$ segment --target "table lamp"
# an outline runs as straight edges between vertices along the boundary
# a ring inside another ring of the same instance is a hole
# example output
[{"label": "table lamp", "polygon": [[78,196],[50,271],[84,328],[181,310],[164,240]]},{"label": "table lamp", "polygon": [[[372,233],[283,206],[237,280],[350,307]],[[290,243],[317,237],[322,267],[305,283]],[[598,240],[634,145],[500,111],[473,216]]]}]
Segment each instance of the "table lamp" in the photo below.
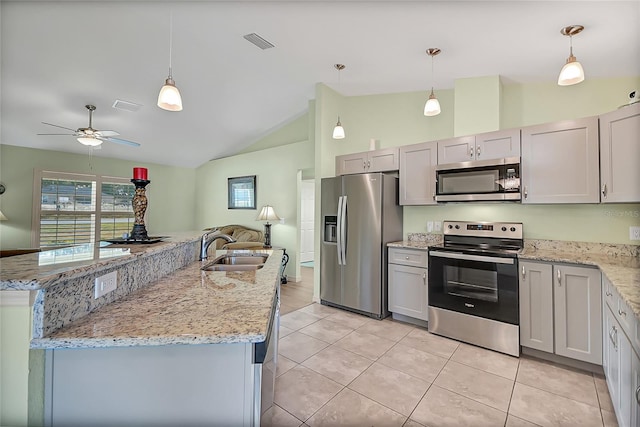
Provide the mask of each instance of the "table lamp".
[{"label": "table lamp", "polygon": [[268,205],[262,206],[262,208],[256,220],[261,221],[266,221],[265,226],[265,241],[264,248],[271,248],[271,225],[268,221],[275,221],[280,219],[275,212],[272,206]]}]

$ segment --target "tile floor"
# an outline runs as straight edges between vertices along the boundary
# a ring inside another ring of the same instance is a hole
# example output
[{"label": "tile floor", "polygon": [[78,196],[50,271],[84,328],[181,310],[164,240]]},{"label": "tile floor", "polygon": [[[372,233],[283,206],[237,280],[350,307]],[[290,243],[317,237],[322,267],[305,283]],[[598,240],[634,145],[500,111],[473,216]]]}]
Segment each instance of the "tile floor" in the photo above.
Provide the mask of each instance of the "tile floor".
[{"label": "tile floor", "polygon": [[[516,358],[431,334],[426,329],[387,319],[380,321],[322,305],[308,304],[281,316],[281,322],[273,426],[406,426],[410,427],[471,426],[617,426],[604,377],[527,357]],[[294,303],[289,300],[287,306],[294,307]],[[283,305],[287,298],[283,290]]]}]

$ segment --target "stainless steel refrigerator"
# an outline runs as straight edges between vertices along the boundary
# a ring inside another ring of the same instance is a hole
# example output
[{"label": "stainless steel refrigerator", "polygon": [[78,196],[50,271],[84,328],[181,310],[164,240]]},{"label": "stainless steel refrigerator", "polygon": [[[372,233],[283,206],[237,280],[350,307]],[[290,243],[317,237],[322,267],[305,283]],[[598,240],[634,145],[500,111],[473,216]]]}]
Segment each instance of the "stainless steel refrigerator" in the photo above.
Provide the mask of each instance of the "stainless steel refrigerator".
[{"label": "stainless steel refrigerator", "polygon": [[398,205],[398,177],[380,173],[369,173],[321,179],[321,200],[322,238],[320,262],[320,297],[323,304],[341,307],[380,319],[389,315],[387,297],[387,243],[402,240],[402,207]]}]

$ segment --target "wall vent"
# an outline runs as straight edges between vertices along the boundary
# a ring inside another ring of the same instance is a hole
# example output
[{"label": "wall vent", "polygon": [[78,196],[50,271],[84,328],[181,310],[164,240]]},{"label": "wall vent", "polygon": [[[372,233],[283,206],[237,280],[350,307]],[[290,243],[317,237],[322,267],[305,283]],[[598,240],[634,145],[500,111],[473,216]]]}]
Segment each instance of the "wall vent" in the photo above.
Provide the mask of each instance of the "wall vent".
[{"label": "wall vent", "polygon": [[127,111],[131,112],[135,112],[139,111],[142,106],[141,104],[138,104],[126,101],[120,100],[116,100],[112,106],[113,108]]},{"label": "wall vent", "polygon": [[256,33],[252,33],[250,34],[244,35],[243,38],[252,43],[263,50],[275,47],[275,45],[274,45],[257,34]]}]

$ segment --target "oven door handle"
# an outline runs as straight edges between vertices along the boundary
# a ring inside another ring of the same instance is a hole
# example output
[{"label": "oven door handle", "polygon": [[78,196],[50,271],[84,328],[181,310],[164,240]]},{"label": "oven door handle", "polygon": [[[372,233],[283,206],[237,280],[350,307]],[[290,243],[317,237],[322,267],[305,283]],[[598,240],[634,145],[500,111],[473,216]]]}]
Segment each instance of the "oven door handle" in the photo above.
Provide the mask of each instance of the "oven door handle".
[{"label": "oven door handle", "polygon": [[429,256],[433,256],[438,257],[454,259],[475,261],[502,264],[514,264],[515,260],[512,258],[506,258],[474,255],[454,252],[439,252],[433,251],[429,252]]}]

